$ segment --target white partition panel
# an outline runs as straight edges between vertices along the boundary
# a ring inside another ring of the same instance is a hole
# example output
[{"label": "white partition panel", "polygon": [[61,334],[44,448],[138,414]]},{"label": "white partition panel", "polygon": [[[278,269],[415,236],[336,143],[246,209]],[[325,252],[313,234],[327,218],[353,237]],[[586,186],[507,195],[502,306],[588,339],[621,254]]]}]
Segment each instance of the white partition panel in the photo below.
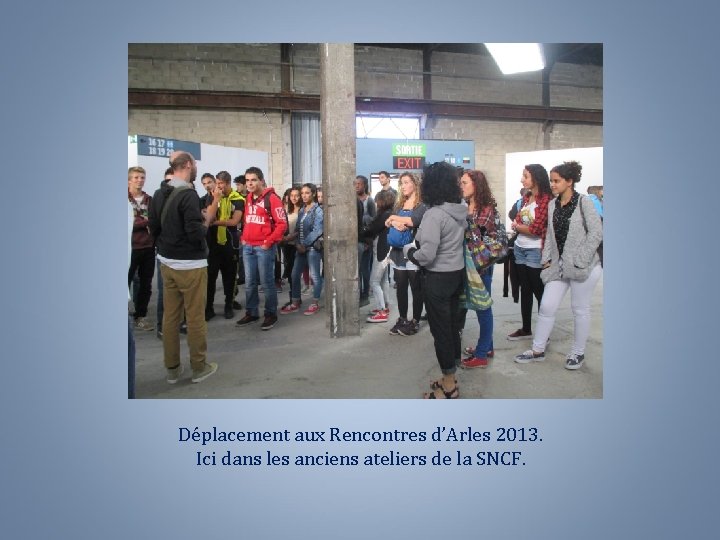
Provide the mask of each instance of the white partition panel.
[{"label": "white partition panel", "polygon": [[[197,160],[198,174],[195,187],[200,195],[206,193],[200,182],[201,175],[208,172],[214,175],[223,170],[228,171],[233,178],[244,173],[247,168],[253,166],[259,167],[266,175],[268,170],[268,152],[200,143],[201,155]],[[146,182],[144,191],[152,195],[159,186],[163,179],[165,170],[169,167],[168,157],[138,155],[137,150],[138,146],[131,135],[128,144],[128,167],[135,166],[142,166],[146,171]],[[268,185],[272,185],[271,179],[268,179]]]}]

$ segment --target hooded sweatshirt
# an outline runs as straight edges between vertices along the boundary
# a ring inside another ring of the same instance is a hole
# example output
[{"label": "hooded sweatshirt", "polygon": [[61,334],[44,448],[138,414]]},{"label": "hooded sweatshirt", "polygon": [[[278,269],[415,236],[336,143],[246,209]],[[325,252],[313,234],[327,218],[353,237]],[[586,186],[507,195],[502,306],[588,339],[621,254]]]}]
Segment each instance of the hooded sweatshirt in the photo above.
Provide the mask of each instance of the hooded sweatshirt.
[{"label": "hooded sweatshirt", "polygon": [[[287,217],[280,198],[271,186],[263,190],[259,197],[255,197],[252,193],[248,193],[245,204],[245,212],[243,218],[242,242],[250,246],[273,245],[281,241],[287,230]],[[267,193],[271,193],[269,201],[272,217],[266,212],[264,199]]]},{"label": "hooded sweatshirt", "polygon": [[465,265],[463,249],[464,232],[466,225],[467,207],[457,203],[445,203],[441,205],[430,207],[424,214],[415,238],[417,249],[410,248],[405,249],[408,259],[429,271],[436,272],[450,272],[464,269]]}]

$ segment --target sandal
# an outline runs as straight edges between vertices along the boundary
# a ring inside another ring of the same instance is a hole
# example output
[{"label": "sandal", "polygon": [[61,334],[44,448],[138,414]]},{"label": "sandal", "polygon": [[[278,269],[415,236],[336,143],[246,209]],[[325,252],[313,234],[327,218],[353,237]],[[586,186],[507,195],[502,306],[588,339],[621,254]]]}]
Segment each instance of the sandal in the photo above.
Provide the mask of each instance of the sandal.
[{"label": "sandal", "polygon": [[459,399],[459,389],[457,385],[450,391],[446,391],[441,386],[439,389],[444,397],[438,397],[435,391],[429,393],[425,393],[423,396],[424,399]]},{"label": "sandal", "polygon": [[[437,379],[439,380],[432,381],[430,385],[431,390],[436,390],[442,388],[442,379]],[[453,379],[457,388],[457,378]]]}]

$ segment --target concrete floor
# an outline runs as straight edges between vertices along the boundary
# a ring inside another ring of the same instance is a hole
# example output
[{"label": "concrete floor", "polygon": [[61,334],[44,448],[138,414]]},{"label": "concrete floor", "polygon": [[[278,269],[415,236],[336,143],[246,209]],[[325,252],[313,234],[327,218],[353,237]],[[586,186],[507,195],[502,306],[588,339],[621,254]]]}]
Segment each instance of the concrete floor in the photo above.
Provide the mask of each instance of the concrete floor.
[{"label": "concrete floor", "polygon": [[[136,348],[136,398],[420,398],[428,389],[429,382],[440,376],[429,327],[423,321],[419,334],[410,337],[393,336],[388,333],[397,315],[394,291],[391,287],[391,322],[376,324],[363,322],[373,303],[361,309],[361,336],[331,339],[324,307],[315,316],[304,316],[301,312],[280,316],[277,325],[269,331],[261,331],[258,322],[240,329],[235,323],[245,312],[236,312],[235,319],[227,320],[222,317],[222,286],[219,280],[215,308],[218,315],[208,323],[208,360],[219,363],[218,373],[200,383],[191,384],[187,347],[182,336],[182,360],[185,366],[183,377],[175,386],[167,384],[162,359],[162,343],[153,332],[135,332]],[[602,312],[603,282],[602,277],[593,295],[591,333],[587,344],[585,365],[575,372],[564,369],[565,354],[570,350],[573,332],[573,323],[569,292],[559,310],[544,362],[520,365],[513,361],[513,356],[531,347],[531,340],[508,341],[505,336],[521,326],[520,306],[502,295],[502,268],[497,266],[493,282],[494,344],[496,354],[486,369],[457,370],[461,398],[603,398],[603,323]],[[469,312],[463,336],[463,346],[474,346],[478,336],[477,318]],[[288,289],[286,285],[279,297],[280,306],[288,300]],[[152,295],[150,313],[154,315],[155,295]],[[237,298],[244,304],[244,287]],[[534,304],[534,322],[537,309]]]}]

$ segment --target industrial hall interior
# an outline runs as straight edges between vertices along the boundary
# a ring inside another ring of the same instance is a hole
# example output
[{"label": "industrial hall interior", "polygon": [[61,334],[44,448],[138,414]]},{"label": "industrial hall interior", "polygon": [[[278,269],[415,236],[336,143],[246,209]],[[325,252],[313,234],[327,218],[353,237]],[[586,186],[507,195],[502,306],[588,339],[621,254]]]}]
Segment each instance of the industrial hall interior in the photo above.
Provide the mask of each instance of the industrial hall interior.
[{"label": "industrial hall interior", "polygon": [[603,398],[603,45],[599,43],[255,43],[233,44],[129,43],[128,52],[128,399],[306,398],[401,399]]}]

